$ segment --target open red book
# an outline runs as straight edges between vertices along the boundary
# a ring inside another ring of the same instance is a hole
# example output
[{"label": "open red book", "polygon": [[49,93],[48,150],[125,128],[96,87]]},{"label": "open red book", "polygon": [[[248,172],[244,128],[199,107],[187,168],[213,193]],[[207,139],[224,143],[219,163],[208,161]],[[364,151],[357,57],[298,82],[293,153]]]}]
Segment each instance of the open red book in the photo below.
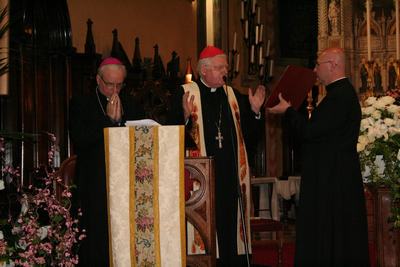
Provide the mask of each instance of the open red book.
[{"label": "open red book", "polygon": [[272,107],[279,103],[279,93],[282,93],[282,97],[287,101],[290,102],[293,108],[298,109],[307,96],[307,94],[312,88],[316,80],[316,76],[313,70],[306,68],[297,66],[289,65],[285,70],[277,83],[267,101],[266,106],[268,107]]}]

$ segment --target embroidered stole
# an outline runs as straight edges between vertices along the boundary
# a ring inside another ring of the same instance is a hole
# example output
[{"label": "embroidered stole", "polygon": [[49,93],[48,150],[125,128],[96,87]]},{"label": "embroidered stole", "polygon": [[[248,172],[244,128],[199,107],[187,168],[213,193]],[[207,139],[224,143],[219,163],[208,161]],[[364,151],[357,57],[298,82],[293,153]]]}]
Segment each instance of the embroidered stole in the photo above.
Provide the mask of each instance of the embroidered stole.
[{"label": "embroidered stole", "polygon": [[[249,253],[251,253],[250,221],[250,178],[248,160],[244,139],[241,129],[239,105],[232,87],[228,86],[224,86],[225,93],[227,94],[231,112],[235,126],[237,141],[237,160],[238,172],[240,180],[240,186],[242,193],[247,235]],[[190,134],[197,146],[197,150],[189,150],[189,156],[194,157],[207,156],[206,148],[205,145],[203,121],[201,105],[200,89],[194,81],[183,86],[185,92],[189,91],[190,96],[194,95],[194,107],[191,118],[192,120],[192,128]],[[237,221],[237,246],[239,255],[245,254],[245,248],[240,211],[238,208]],[[187,242],[191,242],[189,238]]]}]

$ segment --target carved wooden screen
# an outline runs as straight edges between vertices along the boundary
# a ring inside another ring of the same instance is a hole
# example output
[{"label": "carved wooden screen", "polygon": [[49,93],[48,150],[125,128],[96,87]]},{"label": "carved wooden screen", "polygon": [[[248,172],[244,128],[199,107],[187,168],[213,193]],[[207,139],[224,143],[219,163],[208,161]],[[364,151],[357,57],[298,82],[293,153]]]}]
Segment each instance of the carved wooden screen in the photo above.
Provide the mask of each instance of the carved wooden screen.
[{"label": "carved wooden screen", "polygon": [[193,191],[187,196],[185,212],[186,214],[186,220],[192,224],[197,230],[204,244],[206,253],[201,255],[191,255],[187,256],[187,266],[195,267],[210,266],[215,266],[216,256],[215,204],[215,189],[214,166],[213,158],[185,158],[185,194],[189,192],[187,189],[195,183],[198,189]]}]

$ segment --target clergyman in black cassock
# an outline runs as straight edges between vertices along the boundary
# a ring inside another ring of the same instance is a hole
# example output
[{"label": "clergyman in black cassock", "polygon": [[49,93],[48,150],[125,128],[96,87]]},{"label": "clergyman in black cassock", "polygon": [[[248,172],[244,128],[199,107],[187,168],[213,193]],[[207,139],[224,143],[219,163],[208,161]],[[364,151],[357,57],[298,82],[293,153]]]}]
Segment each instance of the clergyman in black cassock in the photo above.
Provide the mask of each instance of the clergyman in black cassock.
[{"label": "clergyman in black cassock", "polygon": [[298,113],[281,97],[278,105],[269,109],[270,113],[282,113],[302,140],[303,146],[302,169],[299,206],[296,224],[296,243],[295,266],[315,267],[320,266],[343,267],[360,267],[369,266],[366,210],[362,179],[358,154],[356,148],[359,133],[361,117],[361,110],[357,94],[350,82],[345,76],[345,57],[342,49],[336,48],[330,48],[320,53],[314,70],[320,82],[326,86],[327,94],[313,112],[309,121]]},{"label": "clergyman in black cassock", "polygon": [[86,230],[87,237],[82,241],[79,250],[79,266],[109,266],[107,201],[106,194],[105,159],[103,128],[123,126],[126,120],[142,119],[144,115],[143,109],[137,104],[133,98],[120,96],[119,93],[123,86],[123,82],[126,74],[125,68],[120,61],[114,58],[106,58],[100,66],[97,77],[98,87],[89,95],[72,98],[70,103],[70,133],[77,159],[77,165],[76,180],[77,190],[75,198],[78,205],[82,210],[81,227]]}]

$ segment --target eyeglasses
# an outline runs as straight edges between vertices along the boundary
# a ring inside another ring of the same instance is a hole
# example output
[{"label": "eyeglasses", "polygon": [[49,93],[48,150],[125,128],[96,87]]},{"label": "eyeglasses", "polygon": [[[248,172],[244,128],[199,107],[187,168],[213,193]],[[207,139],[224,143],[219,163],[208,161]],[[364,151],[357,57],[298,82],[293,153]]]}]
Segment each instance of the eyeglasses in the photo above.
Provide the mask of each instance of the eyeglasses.
[{"label": "eyeglasses", "polygon": [[329,61],[325,61],[319,62],[317,61],[315,65],[318,67],[319,66],[322,64],[327,63],[332,63],[332,62],[330,59]]},{"label": "eyeglasses", "polygon": [[228,69],[228,65],[227,64],[224,64],[220,65],[207,65],[208,68],[218,72],[223,70]]},{"label": "eyeglasses", "polygon": [[112,89],[114,88],[121,89],[125,87],[125,83],[113,83],[105,81],[101,75],[99,75],[100,78],[108,89]]}]

